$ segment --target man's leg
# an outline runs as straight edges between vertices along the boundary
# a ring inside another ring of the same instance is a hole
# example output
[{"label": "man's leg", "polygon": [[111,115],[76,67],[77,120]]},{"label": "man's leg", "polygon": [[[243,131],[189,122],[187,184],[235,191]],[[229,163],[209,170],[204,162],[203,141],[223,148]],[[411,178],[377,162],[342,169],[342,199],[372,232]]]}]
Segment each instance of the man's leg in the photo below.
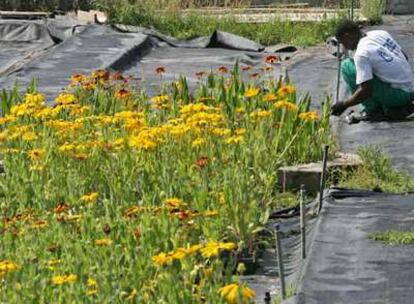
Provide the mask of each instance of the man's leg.
[{"label": "man's leg", "polygon": [[[414,101],[414,93],[409,93],[399,89],[393,88],[390,84],[383,82],[376,77],[374,77],[372,85],[373,90],[371,98],[361,103],[363,108],[366,113],[384,113],[387,118],[394,120],[398,120],[403,119],[414,112],[413,99]],[[341,70],[343,78],[347,84],[350,91],[353,93],[357,90],[358,86],[356,84],[356,68],[353,59],[347,59],[342,62]]]},{"label": "man's leg", "polygon": [[[353,94],[358,89],[358,85],[356,83],[356,69],[355,64],[353,59],[348,58],[343,61],[341,65],[341,70],[342,76],[344,80],[348,87],[349,91]],[[378,112],[382,110],[382,109],[378,102],[377,102],[372,98],[366,100],[361,104],[364,111],[368,113],[371,112]]]}]

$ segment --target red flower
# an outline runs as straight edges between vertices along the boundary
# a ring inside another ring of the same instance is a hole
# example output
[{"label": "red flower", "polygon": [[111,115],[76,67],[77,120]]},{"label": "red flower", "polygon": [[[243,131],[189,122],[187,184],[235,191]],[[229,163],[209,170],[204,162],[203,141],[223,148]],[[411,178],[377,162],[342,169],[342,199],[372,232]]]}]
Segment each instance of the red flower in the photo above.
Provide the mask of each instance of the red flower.
[{"label": "red flower", "polygon": [[155,69],[156,74],[161,75],[165,73],[166,73],[166,68],[162,66],[158,67]]},{"label": "red flower", "polygon": [[241,71],[244,71],[242,72],[247,71],[248,71],[252,69],[252,66],[243,66],[242,68],[241,66]]},{"label": "red flower", "polygon": [[204,168],[209,162],[209,158],[205,156],[203,156],[199,158],[196,162],[196,166],[200,169]]},{"label": "red flower", "polygon": [[207,72],[203,71],[202,71],[195,73],[195,74],[197,78],[202,78],[202,77],[207,75]]},{"label": "red flower", "polygon": [[278,56],[272,55],[270,55],[265,58],[265,62],[269,64],[273,64],[278,62],[280,61],[280,57]]},{"label": "red flower", "polygon": [[228,68],[224,66],[220,66],[218,69],[219,72],[225,74],[223,73],[228,73],[229,71],[229,69]]}]

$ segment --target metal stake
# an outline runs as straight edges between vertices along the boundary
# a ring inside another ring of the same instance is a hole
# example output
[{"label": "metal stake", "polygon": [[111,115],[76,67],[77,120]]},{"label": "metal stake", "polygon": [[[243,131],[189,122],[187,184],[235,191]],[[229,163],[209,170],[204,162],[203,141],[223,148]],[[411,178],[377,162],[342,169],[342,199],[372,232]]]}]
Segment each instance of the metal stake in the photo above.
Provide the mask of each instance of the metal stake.
[{"label": "metal stake", "polygon": [[278,223],[275,228],[276,228],[276,249],[278,262],[279,272],[280,281],[281,285],[282,299],[286,299],[286,293],[285,278],[283,261],[282,254],[282,250],[280,238],[280,226]]},{"label": "metal stake", "polygon": [[327,145],[324,146],[323,160],[321,177],[320,182],[319,201],[319,208],[318,213],[320,213],[322,207],[323,197],[323,193],[325,188],[325,184],[326,172],[328,156],[329,146]]},{"label": "metal stake", "polygon": [[338,103],[339,101],[340,84],[341,76],[341,65],[342,61],[341,50],[339,40],[337,43],[337,49],[338,63],[337,80],[336,92],[335,99],[335,103]]},{"label": "metal stake", "polygon": [[306,215],[305,196],[305,186],[301,184],[300,197],[300,222],[301,238],[302,258],[303,259],[307,258],[306,257]]}]

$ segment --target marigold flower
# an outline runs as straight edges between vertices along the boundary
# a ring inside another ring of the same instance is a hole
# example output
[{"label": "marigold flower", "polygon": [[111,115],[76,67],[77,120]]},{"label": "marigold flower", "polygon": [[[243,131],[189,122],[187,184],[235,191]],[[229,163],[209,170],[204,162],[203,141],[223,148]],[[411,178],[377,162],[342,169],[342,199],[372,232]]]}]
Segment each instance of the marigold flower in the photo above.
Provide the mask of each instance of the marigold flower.
[{"label": "marigold flower", "polygon": [[31,161],[35,161],[39,159],[44,155],[46,151],[43,149],[33,149],[29,151],[28,150],[27,154]]},{"label": "marigold flower", "polygon": [[57,214],[67,212],[69,209],[69,205],[63,202],[62,203],[58,203],[53,209],[53,212]]},{"label": "marigold flower", "polygon": [[99,195],[99,193],[97,192],[91,192],[93,193],[86,194],[81,197],[80,200],[86,203],[95,203]]},{"label": "marigold flower", "polygon": [[112,244],[114,242],[110,239],[105,238],[103,239],[99,239],[94,241],[94,244],[97,246],[107,246]]},{"label": "marigold flower", "polygon": [[166,73],[166,68],[162,66],[158,67],[155,69],[155,71],[157,75],[161,75],[165,73]]},{"label": "marigold flower", "polygon": [[8,273],[20,269],[20,265],[8,260],[0,260],[0,279]]},{"label": "marigold flower", "polygon": [[82,74],[75,74],[71,76],[71,81],[73,84],[77,84],[82,82],[84,81],[86,76]]},{"label": "marigold flower", "polygon": [[116,92],[114,96],[115,96],[115,98],[122,100],[128,99],[131,95],[131,92],[124,88],[123,88],[121,89],[120,89]]},{"label": "marigold flower", "polygon": [[269,64],[273,64],[278,62],[280,61],[280,57],[275,55],[270,55],[265,58],[265,62]]},{"label": "marigold flower", "polygon": [[68,274],[70,275],[58,275],[53,277],[52,279],[52,283],[55,285],[60,285],[73,283],[77,280],[77,276],[73,274]]},{"label": "marigold flower", "polygon": [[277,100],[277,98],[276,94],[272,93],[267,93],[263,98],[264,101],[268,102],[272,102]]},{"label": "marigold flower", "polygon": [[157,266],[162,266],[171,262],[172,260],[172,256],[166,253],[162,252],[152,258],[153,259],[153,263]]},{"label": "marigold flower", "polygon": [[313,111],[309,112],[304,112],[299,114],[299,119],[306,121],[313,121],[318,120],[318,116],[317,112]]},{"label": "marigold flower", "polygon": [[250,114],[250,117],[254,119],[268,117],[273,113],[269,110],[259,110],[257,111],[256,111]]},{"label": "marigold flower", "polygon": [[237,248],[237,246],[235,243],[227,242],[229,243],[211,241],[206,244],[200,251],[203,257],[210,258],[218,255],[220,250],[224,250],[231,251]]},{"label": "marigold flower", "polygon": [[244,96],[244,97],[249,98],[251,98],[257,96],[260,92],[260,88],[256,88],[252,87],[250,88],[249,88],[245,91]]},{"label": "marigold flower", "polygon": [[66,105],[73,104],[77,102],[77,99],[75,95],[68,93],[64,93],[66,92],[59,94],[55,99],[56,106],[57,105]]},{"label": "marigold flower", "polygon": [[240,298],[245,301],[252,301],[255,296],[255,292],[251,289],[247,287],[234,283],[225,286],[219,289],[218,292],[222,298],[223,297],[226,300],[228,304],[234,304],[239,302]]},{"label": "marigold flower", "polygon": [[296,111],[298,108],[298,106],[294,103],[286,101],[279,101],[275,103],[275,107],[278,109],[285,109],[291,111]]},{"label": "marigold flower", "polygon": [[198,159],[197,159],[196,163],[195,163],[197,167],[201,169],[202,168],[204,168],[207,164],[208,166],[209,160],[209,158],[205,156],[203,156]]},{"label": "marigold flower", "polygon": [[218,73],[219,72],[224,74],[229,72],[229,69],[228,68],[224,66],[220,66],[218,69]]},{"label": "marigold flower", "polygon": [[192,143],[192,147],[198,147],[206,144],[206,140],[202,138],[199,138],[195,140]]},{"label": "marigold flower", "polygon": [[208,73],[204,71],[199,71],[201,72],[196,72],[195,74],[197,78],[202,78],[202,77],[207,75]]},{"label": "marigold flower", "polygon": [[39,229],[44,228],[48,226],[48,222],[45,220],[39,220],[35,222],[32,226],[34,228],[35,228]]},{"label": "marigold flower", "polygon": [[278,94],[283,95],[281,96],[285,95],[294,94],[292,93],[296,92],[296,88],[294,86],[290,85],[285,85],[281,87],[280,87],[278,91]]},{"label": "marigold flower", "polygon": [[96,80],[99,80],[104,82],[109,80],[109,77],[110,75],[108,71],[102,69],[98,69],[98,70],[92,72],[91,76]]},{"label": "marigold flower", "polygon": [[82,84],[82,88],[87,91],[91,91],[95,89],[96,88],[96,84],[92,82],[88,81],[89,82],[85,82]]},{"label": "marigold flower", "polygon": [[43,94],[36,92],[34,93],[27,93],[24,98],[25,102],[26,103],[36,105],[43,105],[45,101],[45,97]]},{"label": "marigold flower", "polygon": [[252,66],[242,66],[241,69],[241,71],[246,72],[244,71],[248,71],[252,69]]},{"label": "marigold flower", "polygon": [[184,208],[188,205],[181,199],[177,198],[169,198],[164,201],[164,202],[167,207],[167,208],[172,209],[179,209]]}]

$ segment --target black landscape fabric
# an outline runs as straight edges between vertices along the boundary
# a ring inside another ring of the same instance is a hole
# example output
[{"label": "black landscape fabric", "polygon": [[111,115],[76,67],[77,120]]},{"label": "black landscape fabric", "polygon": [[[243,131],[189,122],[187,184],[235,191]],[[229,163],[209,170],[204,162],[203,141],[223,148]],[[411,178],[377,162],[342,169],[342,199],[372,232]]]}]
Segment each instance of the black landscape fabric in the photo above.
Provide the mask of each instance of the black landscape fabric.
[{"label": "black landscape fabric", "polygon": [[390,246],[369,238],[372,234],[390,230],[413,231],[414,223],[414,195],[392,195],[336,189],[332,191],[324,202],[324,206],[316,227],[313,242],[303,271],[304,275],[299,285],[298,293],[295,299],[290,300],[289,303],[305,304],[336,303],[354,303],[409,304],[413,303],[414,293],[414,246],[410,245]]},{"label": "black landscape fabric", "polygon": [[[38,78],[38,89],[50,100],[69,84],[70,75],[78,73],[89,73],[97,69],[106,69],[119,71],[134,76],[150,95],[157,94],[159,85],[166,81],[175,81],[182,75],[188,77],[190,86],[198,82],[195,73],[203,71],[209,72],[223,66],[231,69],[237,61],[241,64],[251,65],[259,68],[263,66],[263,58],[269,54],[262,45],[250,40],[228,33],[216,31],[209,36],[186,40],[178,40],[159,33],[153,30],[137,27],[118,25],[114,26],[93,24],[87,25],[77,23],[72,19],[63,17],[58,19],[49,19],[42,21],[0,20],[0,88],[12,88],[16,82],[21,89],[27,87],[33,78]],[[282,57],[295,51],[293,46],[283,46],[278,49],[273,48],[272,52],[277,51]],[[165,66],[166,72],[162,78],[153,71],[160,66]],[[277,77],[281,75],[280,66],[272,73]]]}]

